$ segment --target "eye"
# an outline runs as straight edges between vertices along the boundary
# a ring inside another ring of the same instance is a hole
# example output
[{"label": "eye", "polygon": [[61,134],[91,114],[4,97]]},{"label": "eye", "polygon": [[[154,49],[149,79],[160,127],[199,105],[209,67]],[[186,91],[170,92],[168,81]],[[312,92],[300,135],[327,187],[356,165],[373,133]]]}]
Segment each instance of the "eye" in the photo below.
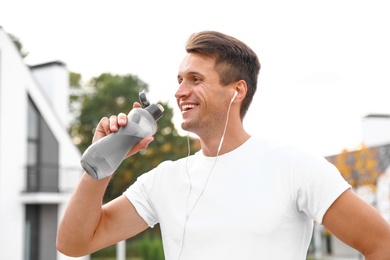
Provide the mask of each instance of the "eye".
[{"label": "eye", "polygon": [[184,80],[180,77],[177,78],[179,84],[182,84],[180,83]]},{"label": "eye", "polygon": [[196,84],[201,82],[201,78],[197,77],[193,77],[191,81],[195,84]]}]

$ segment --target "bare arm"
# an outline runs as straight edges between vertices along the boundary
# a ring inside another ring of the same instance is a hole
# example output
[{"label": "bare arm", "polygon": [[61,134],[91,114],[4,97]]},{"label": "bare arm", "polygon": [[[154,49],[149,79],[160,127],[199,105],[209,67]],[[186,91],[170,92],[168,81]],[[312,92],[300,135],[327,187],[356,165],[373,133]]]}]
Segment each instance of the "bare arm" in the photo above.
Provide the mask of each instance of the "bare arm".
[{"label": "bare arm", "polygon": [[379,213],[378,211],[369,204],[364,201],[355,194],[351,190],[347,190],[335,201],[324,216],[323,223],[331,232],[333,234],[345,243],[359,251],[364,255],[366,260],[385,260],[390,259],[390,226]]},{"label": "bare arm", "polygon": [[[100,180],[92,179],[85,171],[68,204],[64,215],[60,223],[57,235],[57,249],[64,254],[71,256],[83,256],[120,241],[133,236],[141,232],[147,228],[147,224],[138,214],[129,200],[123,195],[103,206],[102,204],[103,196],[111,177]],[[103,118],[99,123],[94,136],[93,141],[94,142],[113,132],[117,131],[119,127],[127,123],[127,116],[122,113],[117,117]],[[139,143],[130,150],[127,156],[131,155],[142,149],[145,149],[153,139],[152,137],[146,137]],[[135,107],[139,106],[135,103]]]},{"label": "bare arm", "polygon": [[84,173],[80,182],[69,203],[63,218],[60,224],[57,237],[57,247],[60,252],[70,256],[81,256],[86,255],[125,239],[134,236],[147,228],[147,224],[138,214],[128,199],[122,195],[116,199],[102,206],[102,200],[109,178],[98,181],[94,180],[88,175]]}]

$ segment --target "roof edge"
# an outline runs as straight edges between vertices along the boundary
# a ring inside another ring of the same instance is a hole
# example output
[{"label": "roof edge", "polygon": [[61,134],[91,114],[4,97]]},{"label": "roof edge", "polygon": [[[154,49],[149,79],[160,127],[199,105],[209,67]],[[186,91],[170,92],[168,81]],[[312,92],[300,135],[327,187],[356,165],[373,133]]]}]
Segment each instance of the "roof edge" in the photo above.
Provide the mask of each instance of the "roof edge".
[{"label": "roof edge", "polygon": [[65,67],[66,65],[65,63],[59,60],[54,61],[48,62],[47,62],[39,64],[33,65],[28,66],[32,69],[40,68],[45,67],[51,66],[53,65],[57,65]]},{"label": "roof edge", "polygon": [[390,114],[369,114],[364,117],[365,118],[390,118]]}]

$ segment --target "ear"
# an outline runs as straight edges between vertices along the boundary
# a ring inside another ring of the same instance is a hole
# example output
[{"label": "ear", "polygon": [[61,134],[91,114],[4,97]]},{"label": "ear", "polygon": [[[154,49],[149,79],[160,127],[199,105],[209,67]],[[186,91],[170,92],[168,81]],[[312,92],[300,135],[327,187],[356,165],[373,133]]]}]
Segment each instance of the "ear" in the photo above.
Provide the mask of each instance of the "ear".
[{"label": "ear", "polygon": [[235,98],[233,99],[237,100],[242,101],[245,97],[247,93],[247,85],[245,81],[246,80],[240,80],[236,82],[235,86],[235,90],[237,93],[236,95],[235,93]]}]

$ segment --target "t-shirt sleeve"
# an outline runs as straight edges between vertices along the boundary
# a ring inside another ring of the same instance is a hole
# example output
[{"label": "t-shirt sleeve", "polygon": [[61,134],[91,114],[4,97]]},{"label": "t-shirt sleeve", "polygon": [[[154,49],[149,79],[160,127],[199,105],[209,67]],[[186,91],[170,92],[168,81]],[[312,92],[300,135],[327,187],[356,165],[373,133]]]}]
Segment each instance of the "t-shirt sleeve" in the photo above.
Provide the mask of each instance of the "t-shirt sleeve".
[{"label": "t-shirt sleeve", "polygon": [[304,213],[318,223],[322,224],[323,218],[326,212],[339,196],[352,186],[343,177],[336,167],[323,157],[306,152],[297,150],[294,155],[293,160],[293,176],[295,187],[295,194],[298,210]]},{"label": "t-shirt sleeve", "polygon": [[150,179],[154,175],[154,170],[144,174],[137,178],[136,182],[135,182],[123,193],[129,200],[133,205],[138,213],[145,221],[152,229],[158,222],[155,210],[147,192],[148,188],[151,184],[150,183]]}]

